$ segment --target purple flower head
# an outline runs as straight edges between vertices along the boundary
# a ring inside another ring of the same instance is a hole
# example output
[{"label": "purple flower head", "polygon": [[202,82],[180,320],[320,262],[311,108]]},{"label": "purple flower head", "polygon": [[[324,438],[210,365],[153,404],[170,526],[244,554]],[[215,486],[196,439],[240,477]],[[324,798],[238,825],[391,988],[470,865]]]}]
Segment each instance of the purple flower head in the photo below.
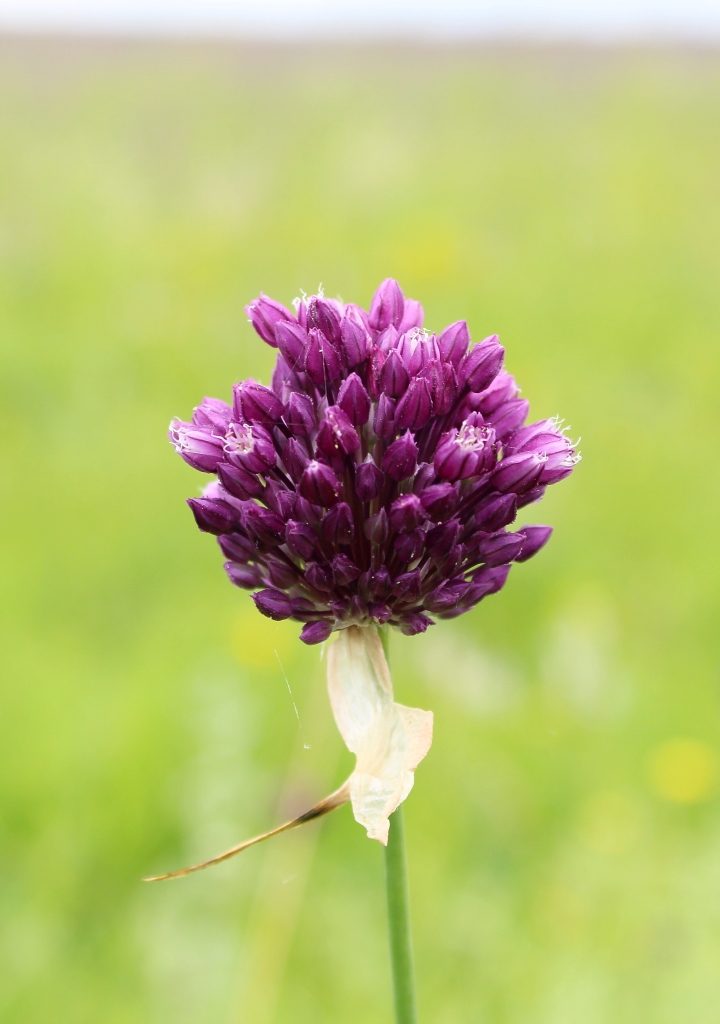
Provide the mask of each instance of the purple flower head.
[{"label": "purple flower head", "polygon": [[301,636],[306,643],[318,643],[345,626],[389,623],[410,636],[425,631],[436,618],[455,618],[503,587],[512,563],[526,561],[544,547],[552,528],[531,525],[510,531],[518,509],[541,498],[546,488],[571,473],[578,459],[574,446],[556,419],[525,425],[529,406],[503,366],[504,350],[494,335],[472,347],[466,321],[457,321],[436,335],[423,329],[423,309],[388,278],[377,290],[369,311],[317,295],[296,302],[296,314],[263,294],[246,308],[254,329],[278,354],[271,389],[251,380],[234,385],[232,405],[205,397],[189,422],[174,420],[168,433],[177,452],[193,469],[218,476],[199,497],[188,501],[199,528],[218,537],[229,579],[235,586],[252,591],[258,610],[274,619],[291,618],[304,624]]}]

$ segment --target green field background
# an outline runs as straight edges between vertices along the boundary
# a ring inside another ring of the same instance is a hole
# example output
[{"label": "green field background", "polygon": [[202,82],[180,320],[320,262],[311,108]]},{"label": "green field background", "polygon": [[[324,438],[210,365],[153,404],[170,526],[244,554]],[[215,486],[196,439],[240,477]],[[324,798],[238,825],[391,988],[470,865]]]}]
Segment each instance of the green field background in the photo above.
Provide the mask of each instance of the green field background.
[{"label": "green field background", "polygon": [[247,324],[242,306],[262,290],[287,303],[304,288],[367,304],[379,280],[391,275],[424,304],[431,329],[464,316],[476,339],[498,331],[534,418],[560,414],[582,438],[583,463],[524,518],[556,526],[551,544],[536,560],[515,568],[503,593],[419,638],[393,637],[397,699],[436,712],[436,739],[405,808],[422,1024],[716,1024],[720,1005],[719,601],[720,539],[720,52],[538,48],[288,47],[4,38],[0,40],[0,474],[2,649],[0,723],[0,1021],[16,1024],[391,1024],[381,847],[367,840],[347,808],[202,875],[151,887],[139,878],[208,856],[308,806],[341,780],[352,764],[329,716],[319,649],[300,645],[297,625],[262,620],[247,595],[228,586],[214,540],[197,532],[183,500],[201,483],[165,440],[168,421],[249,374],[267,382],[273,356]]}]

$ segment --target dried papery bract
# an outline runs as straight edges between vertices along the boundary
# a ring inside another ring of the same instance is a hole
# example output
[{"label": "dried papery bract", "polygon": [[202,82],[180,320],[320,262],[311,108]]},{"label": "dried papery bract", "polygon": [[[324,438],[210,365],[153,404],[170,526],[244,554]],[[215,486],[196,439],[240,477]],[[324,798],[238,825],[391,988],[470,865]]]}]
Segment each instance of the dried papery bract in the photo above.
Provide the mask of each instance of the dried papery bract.
[{"label": "dried papery bract", "polygon": [[356,767],[349,780],[350,798],[355,819],[367,829],[368,837],[387,845],[390,815],[408,795],[414,783],[414,771],[428,752],[432,742],[433,712],[407,707],[394,702],[391,677],[377,628],[352,626],[339,632],[336,640],[327,651],[328,690],[335,721],[348,749],[356,755]]}]

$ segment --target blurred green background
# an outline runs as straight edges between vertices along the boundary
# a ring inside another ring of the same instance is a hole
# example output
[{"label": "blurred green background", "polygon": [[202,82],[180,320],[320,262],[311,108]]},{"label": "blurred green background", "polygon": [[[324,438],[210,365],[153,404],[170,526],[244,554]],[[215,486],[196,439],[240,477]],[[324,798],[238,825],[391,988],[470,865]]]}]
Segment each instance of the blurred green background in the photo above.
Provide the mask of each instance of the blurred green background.
[{"label": "blurred green background", "polygon": [[329,716],[319,652],[297,642],[298,626],[265,621],[225,579],[215,542],[197,532],[182,499],[198,491],[199,478],[173,454],[164,434],[169,420],[249,374],[268,381],[272,356],[247,325],[242,306],[262,289],[285,302],[317,287],[366,304],[378,282],[390,274],[423,303],[432,329],[466,316],[476,339],[498,330],[535,418],[559,413],[581,437],[584,462],[526,518],[556,525],[555,538],[539,558],[514,570],[504,593],[420,638],[393,640],[397,699],[436,711],[436,740],[406,807],[421,1019],[428,1024],[715,1024],[720,1000],[720,824],[718,799],[720,336],[720,52],[541,48],[290,47],[4,39],[0,43],[0,371],[3,656],[0,719],[0,1020],[5,1024],[242,1024],[391,1022],[381,847],[367,840],[347,809],[202,875],[151,887],[138,879],[207,856],[310,805],[340,780],[352,765]]}]

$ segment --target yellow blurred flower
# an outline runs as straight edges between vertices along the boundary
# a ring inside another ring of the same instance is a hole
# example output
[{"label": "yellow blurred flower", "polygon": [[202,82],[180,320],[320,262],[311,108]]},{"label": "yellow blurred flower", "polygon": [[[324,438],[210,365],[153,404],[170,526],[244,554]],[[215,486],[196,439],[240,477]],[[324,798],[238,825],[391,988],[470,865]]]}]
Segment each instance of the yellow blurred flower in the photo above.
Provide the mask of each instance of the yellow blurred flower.
[{"label": "yellow blurred flower", "polygon": [[652,752],[649,762],[649,772],[651,783],[658,794],[668,800],[680,803],[696,803],[708,798],[714,790],[718,772],[718,762],[717,755],[711,747],[702,741],[686,738],[674,738],[662,744]]}]

